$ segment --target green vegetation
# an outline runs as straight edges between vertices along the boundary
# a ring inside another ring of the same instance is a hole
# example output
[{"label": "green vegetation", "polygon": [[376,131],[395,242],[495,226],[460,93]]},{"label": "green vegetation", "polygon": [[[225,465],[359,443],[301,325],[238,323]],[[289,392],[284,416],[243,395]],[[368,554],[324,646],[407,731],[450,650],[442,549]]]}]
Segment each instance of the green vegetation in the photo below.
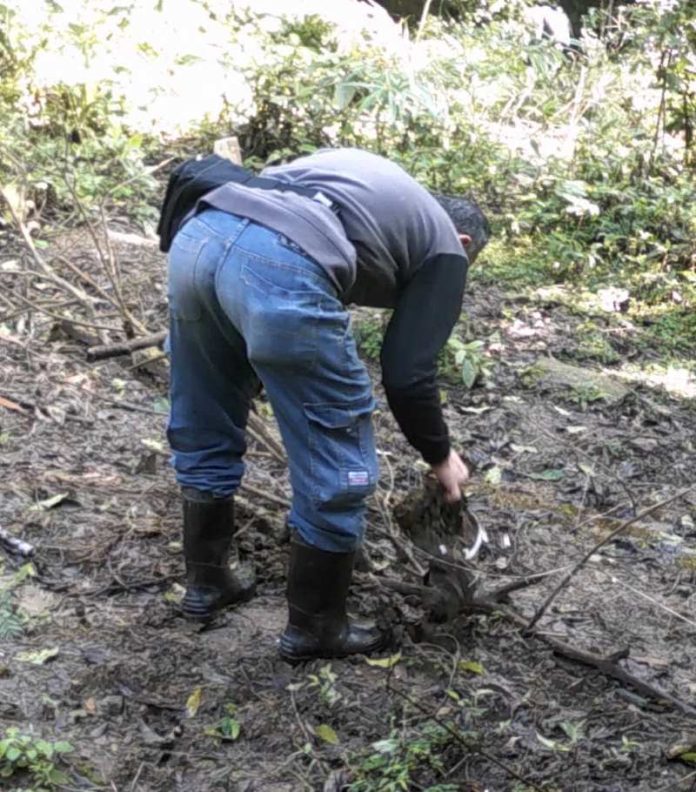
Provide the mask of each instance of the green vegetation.
[{"label": "green vegetation", "polygon": [[57,767],[62,755],[73,752],[73,748],[68,742],[62,741],[52,742],[30,735],[21,733],[15,728],[9,728],[0,742],[0,778],[20,780],[30,779],[33,785],[32,792],[44,792],[69,783],[68,776]]},{"label": "green vegetation", "polygon": [[[0,183],[7,220],[34,220],[38,235],[47,222],[105,211],[123,213],[142,223],[153,224],[161,191],[150,167],[170,157],[209,149],[213,138],[237,133],[249,164],[257,168],[326,145],[362,146],[393,157],[434,190],[475,194],[493,219],[495,238],[471,277],[518,292],[554,283],[591,292],[609,284],[631,291],[628,318],[642,328],[647,346],[670,357],[689,353],[696,328],[696,199],[693,176],[696,114],[696,10],[690,2],[648,0],[588,19],[580,51],[566,52],[552,41],[536,39],[524,19],[525,0],[505,4],[505,12],[489,0],[461,4],[461,22],[429,17],[425,24],[402,30],[384,20],[366,32],[312,15],[280,18],[212,0],[190,0],[182,6],[183,22],[195,34],[179,37],[163,3],[44,2],[41,25],[31,25],[20,0],[7,0],[0,4],[0,115]],[[375,355],[377,333],[368,332],[360,344],[368,356]],[[615,353],[598,340],[598,358],[609,363]],[[476,351],[457,348],[452,354],[470,361]],[[70,59],[81,67],[71,74],[59,67]],[[579,354],[594,355],[591,342]]]},{"label": "green vegetation", "polygon": [[484,380],[491,370],[493,365],[492,359],[486,354],[485,343],[480,340],[475,340],[465,343],[454,333],[450,338],[441,356],[440,363],[440,371],[454,381],[459,381],[468,389],[472,388],[477,381]]},{"label": "green vegetation", "polygon": [[0,640],[7,640],[11,638],[20,636],[24,631],[24,622],[20,615],[17,613],[12,600],[12,595],[10,591],[0,591]]},{"label": "green vegetation", "polygon": [[229,703],[224,706],[225,715],[220,718],[215,725],[205,729],[205,734],[215,738],[223,742],[229,742],[237,740],[241,731],[241,723],[236,717],[237,709],[236,705]]},{"label": "green vegetation", "polygon": [[379,360],[382,343],[386,325],[381,317],[374,315],[363,316],[353,322],[353,328],[354,336],[360,353],[363,358],[369,359],[375,361]]},{"label": "green vegetation", "polygon": [[14,574],[7,574],[5,568],[0,564],[0,640],[7,640],[18,637],[24,633],[28,625],[28,620],[25,614],[19,611],[15,602],[16,589],[37,573],[32,563],[23,564]]},{"label": "green vegetation", "polygon": [[[389,737],[372,744],[370,753],[365,756],[352,758],[350,765],[355,779],[349,787],[352,792],[398,792],[414,788],[417,773],[427,769],[432,773],[439,773],[443,770],[442,753],[453,740],[452,736],[444,727],[426,723],[413,733],[405,734],[393,729]],[[457,784],[437,783],[432,785],[417,787],[428,792],[456,792]]]}]

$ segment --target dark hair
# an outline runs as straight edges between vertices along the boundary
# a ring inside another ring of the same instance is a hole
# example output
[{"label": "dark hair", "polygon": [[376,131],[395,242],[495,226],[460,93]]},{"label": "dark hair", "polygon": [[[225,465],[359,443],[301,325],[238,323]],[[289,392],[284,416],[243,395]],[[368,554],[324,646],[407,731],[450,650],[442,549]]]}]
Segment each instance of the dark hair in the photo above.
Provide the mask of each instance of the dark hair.
[{"label": "dark hair", "polygon": [[472,241],[467,248],[467,254],[471,264],[487,243],[491,234],[489,223],[483,212],[476,202],[472,199],[461,196],[452,196],[437,194],[432,195],[445,210],[455,226],[458,233],[470,235]]}]

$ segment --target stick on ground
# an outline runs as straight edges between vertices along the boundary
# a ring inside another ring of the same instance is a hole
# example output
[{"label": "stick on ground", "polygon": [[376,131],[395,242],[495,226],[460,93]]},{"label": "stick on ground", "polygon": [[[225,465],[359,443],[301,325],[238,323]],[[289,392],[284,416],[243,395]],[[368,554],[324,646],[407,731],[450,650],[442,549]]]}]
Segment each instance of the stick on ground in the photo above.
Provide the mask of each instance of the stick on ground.
[{"label": "stick on ground", "polygon": [[544,614],[552,602],[594,554],[627,528],[638,521],[651,514],[668,504],[680,499],[694,490],[696,485],[692,485],[670,497],[640,512],[636,515],[623,523],[591,548],[564,577],[543,602],[527,625],[526,629],[527,633],[534,627]]},{"label": "stick on ground", "polygon": [[162,345],[166,337],[165,331],[154,334],[140,337],[128,341],[92,347],[87,350],[87,359],[90,361],[96,361],[129,354],[136,350],[149,347]]}]

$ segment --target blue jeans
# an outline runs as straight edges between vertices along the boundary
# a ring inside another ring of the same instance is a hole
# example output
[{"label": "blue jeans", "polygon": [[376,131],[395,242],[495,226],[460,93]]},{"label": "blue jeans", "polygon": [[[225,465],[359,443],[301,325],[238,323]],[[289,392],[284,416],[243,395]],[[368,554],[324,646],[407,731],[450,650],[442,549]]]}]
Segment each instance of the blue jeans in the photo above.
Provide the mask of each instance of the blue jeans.
[{"label": "blue jeans", "polygon": [[224,497],[235,493],[244,474],[245,430],[250,402],[264,384],[287,451],[293,496],[289,522],[303,540],[326,551],[343,552],[355,550],[362,540],[366,497],[375,489],[378,471],[371,417],[374,406],[370,377],[358,356],[347,313],[325,271],[282,235],[235,215],[208,208],[181,227],[169,254],[169,288],[171,375],[169,438],[178,484]]}]

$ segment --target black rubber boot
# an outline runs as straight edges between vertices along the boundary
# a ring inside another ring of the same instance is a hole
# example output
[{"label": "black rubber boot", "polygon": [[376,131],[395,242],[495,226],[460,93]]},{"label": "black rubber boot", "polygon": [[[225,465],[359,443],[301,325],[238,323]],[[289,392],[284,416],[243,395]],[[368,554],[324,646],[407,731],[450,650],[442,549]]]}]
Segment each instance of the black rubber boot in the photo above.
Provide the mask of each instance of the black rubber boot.
[{"label": "black rubber boot", "polygon": [[181,605],[183,614],[189,618],[210,619],[215,611],[231,604],[247,601],[255,594],[255,579],[250,570],[233,571],[229,566],[230,553],[234,531],[234,498],[223,499],[193,500],[184,495],[183,506],[184,537],[183,542],[186,567],[186,591]]},{"label": "black rubber boot", "polygon": [[354,654],[368,654],[381,649],[387,644],[387,637],[374,627],[361,626],[348,620],[346,609],[346,600],[351,579],[355,553],[336,553],[324,551],[309,545],[295,537],[291,545],[287,589],[289,616],[288,624],[280,640],[279,650],[282,658],[290,662],[297,662],[318,658],[343,657]]}]

